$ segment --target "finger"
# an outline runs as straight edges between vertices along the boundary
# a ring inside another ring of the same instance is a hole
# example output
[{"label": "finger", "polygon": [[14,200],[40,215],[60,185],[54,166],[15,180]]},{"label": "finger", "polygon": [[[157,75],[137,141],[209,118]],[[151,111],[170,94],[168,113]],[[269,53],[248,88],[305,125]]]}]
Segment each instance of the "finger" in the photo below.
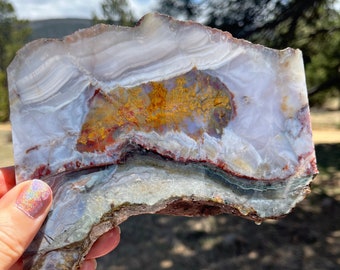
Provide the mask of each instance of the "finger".
[{"label": "finger", "polygon": [[90,260],[85,260],[82,264],[80,268],[80,270],[92,270],[96,269],[97,265],[97,263],[95,259],[88,259]]},{"label": "finger", "polygon": [[120,241],[120,229],[119,227],[115,227],[98,238],[87,255],[85,259],[90,259],[97,258],[103,256],[107,254],[117,247]]},{"label": "finger", "polygon": [[52,202],[52,192],[49,186],[45,183],[39,180],[33,180],[24,182],[16,186],[3,196],[0,201],[0,269],[9,269],[20,258],[22,254],[34,237],[41,226],[47,214]]},{"label": "finger", "polygon": [[15,174],[14,167],[12,166],[10,167],[8,167],[0,168],[0,198],[12,188],[15,186]]},{"label": "finger", "polygon": [[23,264],[22,260],[17,261],[14,265],[13,265],[8,269],[10,270],[22,270],[23,268]]}]

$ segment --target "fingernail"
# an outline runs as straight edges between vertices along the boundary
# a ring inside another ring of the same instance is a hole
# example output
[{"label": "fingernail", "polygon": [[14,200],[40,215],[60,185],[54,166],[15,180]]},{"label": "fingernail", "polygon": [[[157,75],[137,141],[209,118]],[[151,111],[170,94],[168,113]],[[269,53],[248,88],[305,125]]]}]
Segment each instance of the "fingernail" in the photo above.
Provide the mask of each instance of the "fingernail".
[{"label": "fingernail", "polygon": [[95,259],[91,259],[89,260],[85,260],[81,265],[80,270],[92,270],[97,268],[97,263]]},{"label": "fingernail", "polygon": [[28,216],[32,218],[36,218],[40,216],[46,209],[49,205],[52,199],[51,188],[50,190],[49,186],[40,180],[33,180],[30,185],[29,185],[22,190],[19,196],[16,201],[16,205],[18,209],[19,209],[23,212]]}]

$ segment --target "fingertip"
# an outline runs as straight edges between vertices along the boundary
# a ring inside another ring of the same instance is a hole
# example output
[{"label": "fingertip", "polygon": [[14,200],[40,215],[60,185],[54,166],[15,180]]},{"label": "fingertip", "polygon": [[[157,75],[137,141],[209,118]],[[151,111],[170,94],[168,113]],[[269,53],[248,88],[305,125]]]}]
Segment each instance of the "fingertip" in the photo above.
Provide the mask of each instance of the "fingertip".
[{"label": "fingertip", "polygon": [[38,180],[32,180],[21,183],[13,188],[2,197],[0,201],[0,247],[0,269],[7,269],[16,262],[33,239],[43,222],[48,212],[52,202],[52,192],[45,182]]},{"label": "fingertip", "polygon": [[28,183],[21,191],[19,195],[16,200],[16,207],[28,216],[34,219],[42,215],[46,216],[52,202],[52,191],[50,187],[44,182],[40,180],[34,179],[35,180],[27,181]]},{"label": "fingertip", "polygon": [[100,257],[105,255],[109,253],[117,247],[120,241],[120,229],[119,227],[115,227],[98,238],[87,255],[85,259],[91,259]]},{"label": "fingertip", "polygon": [[87,259],[81,264],[80,269],[81,270],[92,270],[96,269],[97,265],[97,263],[95,259]]}]

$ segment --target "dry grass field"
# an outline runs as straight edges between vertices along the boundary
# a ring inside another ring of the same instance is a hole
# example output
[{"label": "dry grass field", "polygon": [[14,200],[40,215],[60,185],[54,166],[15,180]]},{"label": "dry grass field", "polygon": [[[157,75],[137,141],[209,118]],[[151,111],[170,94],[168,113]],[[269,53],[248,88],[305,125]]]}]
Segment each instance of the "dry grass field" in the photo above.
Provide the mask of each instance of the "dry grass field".
[{"label": "dry grass field", "polygon": [[[246,270],[250,269],[303,270],[333,270],[340,269],[340,111],[324,112],[312,111],[313,134],[320,173],[315,179],[312,185],[312,193],[286,217],[280,220],[264,222],[261,226],[240,218],[224,215],[214,217],[192,218],[149,215],[132,217],[121,225],[122,232],[121,243],[115,251],[99,260],[98,269],[107,270],[135,270],[145,269],[149,270],[168,269],[174,270],[195,269],[212,270],[237,269]],[[11,140],[11,130],[9,124],[1,124],[0,129],[0,166],[7,166],[13,164]]]}]

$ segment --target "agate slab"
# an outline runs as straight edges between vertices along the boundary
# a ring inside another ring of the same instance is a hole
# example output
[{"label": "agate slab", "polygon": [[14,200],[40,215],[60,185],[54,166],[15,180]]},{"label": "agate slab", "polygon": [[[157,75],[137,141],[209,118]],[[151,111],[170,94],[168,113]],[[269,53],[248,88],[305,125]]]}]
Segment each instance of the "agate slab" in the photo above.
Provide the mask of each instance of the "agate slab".
[{"label": "agate slab", "polygon": [[96,239],[102,234],[131,216],[146,213],[160,213],[191,216],[230,213],[260,222],[267,218],[276,218],[285,215],[308,194],[310,182],[317,171],[310,121],[304,69],[301,51],[289,48],[279,51],[233,38],[229,33],[209,28],[193,22],[183,22],[158,14],[150,14],[143,17],[134,28],[99,25],[79,31],[61,40],[40,40],[32,42],[20,50],[8,69],[11,115],[17,182],[40,177],[53,188],[55,198],[52,209],[40,232],[25,254],[25,269],[76,269]]}]

